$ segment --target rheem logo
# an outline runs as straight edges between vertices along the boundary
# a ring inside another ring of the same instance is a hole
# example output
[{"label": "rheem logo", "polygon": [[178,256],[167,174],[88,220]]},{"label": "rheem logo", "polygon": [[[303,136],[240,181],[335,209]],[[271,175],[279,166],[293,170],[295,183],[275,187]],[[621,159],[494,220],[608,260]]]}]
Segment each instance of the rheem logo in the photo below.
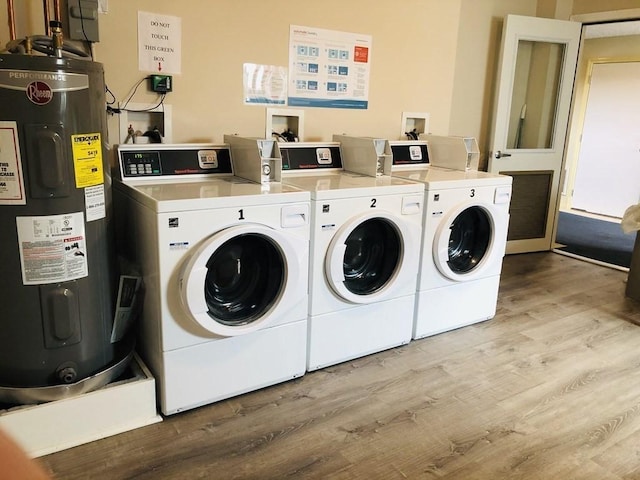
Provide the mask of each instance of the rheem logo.
[{"label": "rheem logo", "polygon": [[35,81],[28,84],[26,90],[26,94],[30,101],[37,105],[44,105],[48,103],[52,100],[53,96],[53,91],[47,83],[40,81]]}]

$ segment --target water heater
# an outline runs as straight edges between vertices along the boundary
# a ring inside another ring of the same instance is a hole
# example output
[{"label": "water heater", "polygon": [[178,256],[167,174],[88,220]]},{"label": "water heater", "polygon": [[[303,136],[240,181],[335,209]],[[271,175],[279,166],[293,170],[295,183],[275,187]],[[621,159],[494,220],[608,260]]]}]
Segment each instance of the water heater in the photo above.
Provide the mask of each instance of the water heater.
[{"label": "water heater", "polygon": [[118,279],[114,262],[112,223],[111,182],[108,158],[104,75],[102,65],[77,55],[60,54],[62,45],[53,41],[44,53],[28,50],[32,41],[27,41],[26,48],[14,48],[15,53],[0,53],[0,384],[0,402],[52,400],[50,393],[37,394],[58,386],[69,386],[94,378],[129,356],[131,349],[114,330],[114,306]]}]

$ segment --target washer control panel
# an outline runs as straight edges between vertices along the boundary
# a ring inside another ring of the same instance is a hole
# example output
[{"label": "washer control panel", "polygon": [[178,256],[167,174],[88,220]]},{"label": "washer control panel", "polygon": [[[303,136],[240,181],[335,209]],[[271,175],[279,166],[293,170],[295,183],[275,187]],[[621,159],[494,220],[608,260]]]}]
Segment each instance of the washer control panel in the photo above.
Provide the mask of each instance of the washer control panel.
[{"label": "washer control panel", "polygon": [[118,173],[121,179],[193,175],[202,175],[221,174],[228,175],[233,173],[230,149],[228,145],[178,144],[164,144],[151,146],[152,145],[118,145],[116,151],[119,166]]},{"label": "washer control panel", "polygon": [[342,158],[339,144],[334,142],[325,144],[297,143],[278,143],[282,159],[282,167],[283,171],[287,171],[296,170],[300,171],[305,170],[314,170],[330,168],[335,169],[342,169]]},{"label": "washer control panel", "polygon": [[395,166],[400,165],[425,166],[429,165],[428,145],[426,141],[396,141],[394,142],[390,142],[390,145],[393,157],[393,165]]}]

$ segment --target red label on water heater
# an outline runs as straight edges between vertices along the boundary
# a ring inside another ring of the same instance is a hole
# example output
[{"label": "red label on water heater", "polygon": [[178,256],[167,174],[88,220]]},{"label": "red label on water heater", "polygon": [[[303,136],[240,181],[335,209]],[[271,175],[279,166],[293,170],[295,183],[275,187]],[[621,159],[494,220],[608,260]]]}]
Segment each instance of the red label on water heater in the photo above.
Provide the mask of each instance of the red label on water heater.
[{"label": "red label on water heater", "polygon": [[38,105],[44,105],[48,103],[52,100],[53,96],[53,92],[50,86],[46,83],[42,81],[33,81],[27,85],[26,90],[26,94],[30,101]]}]

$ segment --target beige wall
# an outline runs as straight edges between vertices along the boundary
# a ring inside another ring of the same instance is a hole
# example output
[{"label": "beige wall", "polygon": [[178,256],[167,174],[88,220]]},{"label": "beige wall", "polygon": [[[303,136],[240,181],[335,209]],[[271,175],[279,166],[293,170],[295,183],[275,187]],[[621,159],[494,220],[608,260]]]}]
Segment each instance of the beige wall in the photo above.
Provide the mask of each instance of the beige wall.
[{"label": "beige wall", "polygon": [[462,0],[454,80],[454,87],[448,131],[437,131],[432,123],[432,133],[456,135],[473,136],[477,138],[481,154],[480,165],[486,166],[486,155],[489,149],[494,96],[494,85],[500,46],[503,18],[509,14],[554,18],[568,20],[572,14],[588,13],[636,8],[640,7],[640,0],[617,0],[604,2],[600,0],[548,0],[526,1],[500,0]]},{"label": "beige wall", "polygon": [[[221,140],[225,133],[239,133],[243,135],[263,135],[265,128],[265,107],[242,105],[242,66],[244,62],[288,66],[289,24],[295,24],[371,35],[373,39],[369,108],[365,111],[313,108],[305,109],[305,136],[307,140],[330,140],[334,133],[381,136],[397,138],[400,132],[402,111],[425,111],[431,114],[432,124],[438,131],[447,131],[449,121],[461,0],[405,0],[401,1],[329,0],[322,2],[302,0],[294,4],[284,0],[217,0],[189,0],[187,10],[183,10],[186,3],[172,0],[109,1],[109,13],[100,16],[100,42],[95,45],[95,59],[104,64],[107,84],[119,100],[123,100],[133,85],[147,73],[138,71],[137,46],[137,10],[182,17],[182,74],[174,76],[174,90],[165,101],[173,106],[173,140],[179,142]],[[141,89],[133,101],[151,103],[157,98]],[[4,28],[0,41],[7,41]],[[118,140],[112,127],[111,140]]]},{"label": "beige wall", "polygon": [[572,14],[578,14],[595,13],[605,11],[612,11],[619,10],[640,8],[640,0],[605,0],[607,1],[599,0],[574,0]]},{"label": "beige wall", "polygon": [[481,154],[480,165],[485,166],[491,124],[494,96],[493,85],[495,80],[503,20],[507,14],[536,16],[536,1],[490,0],[462,0],[462,4],[458,35],[458,48],[455,62],[454,93],[452,99],[450,121],[444,130],[436,130],[437,125],[432,124],[432,133],[471,136],[476,137]]},{"label": "beige wall", "polygon": [[[107,14],[100,15],[100,42],[95,45],[96,60],[104,64],[107,84],[119,100],[123,100],[135,83],[149,72],[138,71],[137,48],[137,10],[182,17],[182,74],[174,76],[174,90],[166,99],[173,112],[173,142],[220,141],[225,133],[262,136],[265,129],[265,107],[242,104],[242,64],[246,62],[287,66],[289,25],[293,24],[372,35],[373,40],[369,103],[368,110],[305,108],[305,140],[330,140],[334,132],[397,138],[400,132],[402,111],[430,112],[430,131],[439,134],[469,135],[477,137],[482,151],[486,151],[493,99],[493,87],[502,21],[505,14],[538,15],[538,1],[547,9],[548,0],[349,0],[300,0],[294,4],[284,0],[191,0],[184,2],[169,0],[111,1]],[[40,0],[18,1],[18,35],[43,32]],[[7,41],[6,8],[0,8],[0,45]],[[141,87],[133,102],[153,103],[158,98]],[[110,120],[111,142],[118,142],[117,118]],[[636,2],[608,2],[627,8]],[[564,7],[570,0],[556,0]],[[573,0],[577,6],[584,0]]]},{"label": "beige wall", "polygon": [[[105,64],[107,83],[119,99],[124,97],[129,89],[143,73],[138,71],[136,49],[137,10],[180,16],[182,20],[182,74],[174,77],[174,92],[167,97],[167,102],[173,104],[174,142],[210,140],[221,141],[224,133],[238,133],[242,135],[265,135],[265,107],[242,105],[242,66],[244,62],[288,66],[289,25],[293,24],[373,35],[369,109],[365,111],[311,108],[305,110],[305,140],[330,140],[334,133],[380,136],[399,135],[402,110],[431,112],[436,124],[448,124],[460,1],[410,0],[401,2],[356,0],[298,1],[293,9],[291,2],[282,0],[219,0],[214,4],[207,0],[190,0],[188,13],[178,8],[185,3],[169,0],[139,0],[135,2],[110,2],[110,12],[101,18],[101,41],[96,47],[96,58]],[[155,97],[143,95],[135,98],[150,101]],[[429,67],[436,63],[442,67],[435,71]],[[420,88],[428,82],[433,88]]]},{"label": "beige wall", "polygon": [[[476,9],[474,0],[377,0],[327,0],[323,2],[300,0],[292,10],[292,2],[281,0],[219,0],[214,3],[207,0],[190,0],[188,12],[181,9],[186,3],[167,0],[109,1],[109,12],[100,16],[100,42],[95,45],[95,58],[104,64],[107,84],[119,100],[124,99],[133,85],[147,73],[137,70],[137,10],[182,17],[182,74],[174,76],[174,90],[165,101],[173,106],[173,141],[221,141],[223,134],[264,135],[266,108],[242,104],[242,64],[246,62],[287,66],[289,25],[294,24],[372,35],[373,40],[369,108],[365,111],[313,108],[305,109],[305,140],[329,140],[334,132],[397,138],[400,132],[402,111],[427,112],[431,115],[430,131],[448,134],[452,115],[458,110],[452,109],[454,90],[472,96],[474,103],[484,104],[485,81],[467,80],[478,76],[474,72],[478,67],[485,78],[487,74],[486,62],[475,59],[494,55],[487,47],[498,35],[496,21],[508,8],[509,0],[490,0],[489,4],[501,4],[500,8]],[[41,1],[28,0],[18,13],[18,36],[42,32]],[[455,76],[459,40],[466,42],[462,49],[466,57],[474,59],[474,66],[462,68],[460,81]],[[480,109],[464,110],[463,123],[474,127],[473,135],[481,123]],[[151,103],[157,98],[141,88],[133,101]],[[467,26],[482,29],[481,41],[468,35]],[[115,118],[110,122],[112,143],[118,140]],[[6,25],[6,9],[0,8],[0,25]],[[0,43],[8,41],[5,28],[0,31]],[[462,18],[466,34],[458,37]],[[535,9],[529,8],[516,13],[533,13]],[[535,4],[535,0],[526,0],[518,3]]]}]

